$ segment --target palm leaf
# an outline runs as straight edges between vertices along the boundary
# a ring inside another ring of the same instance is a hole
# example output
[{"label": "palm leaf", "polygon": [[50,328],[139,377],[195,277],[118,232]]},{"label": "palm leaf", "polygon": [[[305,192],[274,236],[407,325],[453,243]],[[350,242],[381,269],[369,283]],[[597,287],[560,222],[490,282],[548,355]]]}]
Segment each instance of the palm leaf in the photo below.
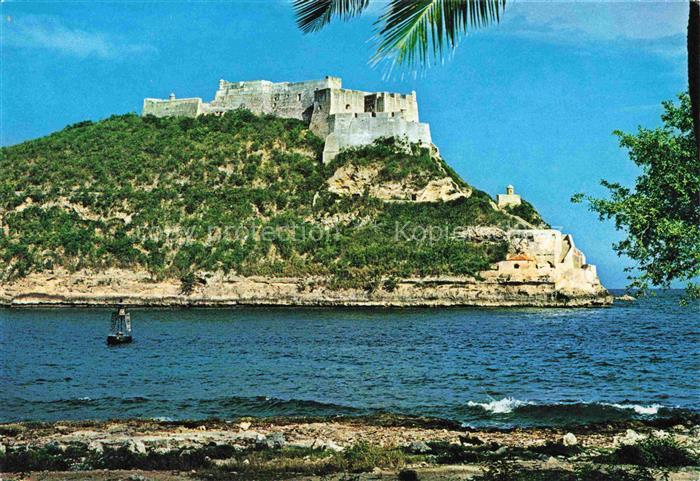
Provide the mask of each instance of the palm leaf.
[{"label": "palm leaf", "polygon": [[505,0],[393,0],[388,11],[381,16],[377,23],[384,24],[378,34],[379,44],[372,61],[375,64],[383,60],[389,60],[394,64],[402,64],[411,65],[416,64],[429,65],[431,58],[442,59],[446,51],[452,51],[457,45],[459,38],[471,30],[498,22],[505,7]]},{"label": "palm leaf", "polygon": [[302,31],[306,33],[320,30],[326,25],[335,17],[346,20],[360,14],[369,5],[369,0],[294,0],[294,8],[298,26]]}]

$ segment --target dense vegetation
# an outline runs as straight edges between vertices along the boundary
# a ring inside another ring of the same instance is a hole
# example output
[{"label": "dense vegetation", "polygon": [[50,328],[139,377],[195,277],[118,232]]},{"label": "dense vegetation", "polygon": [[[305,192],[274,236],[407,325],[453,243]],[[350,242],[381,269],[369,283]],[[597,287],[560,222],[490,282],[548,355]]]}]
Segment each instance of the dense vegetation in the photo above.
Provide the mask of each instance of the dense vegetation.
[{"label": "dense vegetation", "polygon": [[689,96],[681,93],[678,103],[663,102],[662,126],[654,129],[640,128],[633,134],[616,131],[620,146],[628,150],[630,159],[639,167],[640,173],[633,187],[627,187],[617,182],[600,181],[610,194],[608,198],[597,198],[578,193],[572,200],[576,202],[587,201],[591,209],[598,214],[601,220],[610,219],[614,221],[616,228],[626,233],[625,238],[614,246],[617,252],[635,261],[638,266],[627,270],[632,272],[630,287],[644,291],[650,286],[668,288],[674,281],[687,282],[687,299],[700,299],[700,184],[700,171]]},{"label": "dense vegetation", "polygon": [[340,155],[329,167],[319,163],[322,142],[300,121],[235,111],[221,117],[205,116],[196,119],[141,117],[132,114],[115,116],[100,122],[81,122],[51,135],[0,150],[0,213],[4,213],[0,243],[0,277],[6,280],[61,266],[68,269],[145,268],[156,278],[180,278],[186,288],[196,281],[194,273],[219,271],[244,275],[294,276],[322,275],[341,285],[391,288],[392,279],[412,275],[449,274],[475,274],[506,254],[503,244],[471,244],[449,234],[466,225],[511,225],[517,221],[492,207],[490,196],[475,190],[471,197],[448,203],[387,203],[367,195],[341,197],[326,190],[326,181],[340,165],[350,162],[381,165],[381,179],[417,178],[421,183],[448,175],[466,185],[449,167],[426,150],[385,141]]},{"label": "dense vegetation", "polygon": [[510,213],[523,219],[534,226],[537,227],[541,226],[547,228],[549,227],[536,210],[532,204],[522,199],[521,204],[514,206],[507,206],[506,210]]}]

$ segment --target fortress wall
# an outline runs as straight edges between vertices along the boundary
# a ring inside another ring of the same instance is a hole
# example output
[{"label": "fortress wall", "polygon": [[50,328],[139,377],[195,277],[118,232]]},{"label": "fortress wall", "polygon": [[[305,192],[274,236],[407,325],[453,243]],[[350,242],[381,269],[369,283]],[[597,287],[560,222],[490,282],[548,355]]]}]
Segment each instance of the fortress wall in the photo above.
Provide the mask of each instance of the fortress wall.
[{"label": "fortress wall", "polygon": [[371,113],[361,113],[357,114],[337,114],[330,117],[330,133],[327,137],[322,160],[326,163],[333,159],[341,150],[345,148],[371,144],[377,139],[384,137],[392,137],[414,143],[430,145],[431,141],[429,124],[407,121],[400,114],[394,115],[390,113],[372,115]]},{"label": "fortress wall", "polygon": [[326,112],[327,114],[346,113],[358,113],[365,112],[365,97],[367,93],[362,91],[343,89],[330,89],[330,109]]},{"label": "fortress wall", "polygon": [[323,159],[330,160],[343,148],[369,144],[380,137],[393,137],[413,143],[431,144],[431,138],[428,124],[419,123],[416,95],[383,92],[371,93],[357,90],[343,89],[341,78],[326,77],[320,80],[275,83],[264,80],[233,82],[221,80],[213,101],[205,104],[200,98],[159,100],[147,98],[144,102],[143,115],[195,117],[202,114],[221,114],[227,111],[243,108],[257,114],[270,114],[285,118],[295,118],[309,122],[310,130],[327,141]]},{"label": "fortress wall", "polygon": [[535,257],[538,263],[541,264],[548,262],[557,267],[561,260],[563,243],[563,238],[560,231],[551,229],[543,229],[539,230],[529,229],[527,230],[514,230],[509,232],[510,243],[517,252],[523,252]]},{"label": "fortress wall", "polygon": [[366,111],[377,112],[403,112],[407,121],[419,122],[417,101],[415,93],[409,95],[394,93],[381,92],[368,95],[366,101]]},{"label": "fortress wall", "polygon": [[265,81],[226,82],[222,80],[211,104],[212,108],[216,110],[234,110],[240,108],[246,108],[257,114],[271,114],[286,118],[295,118],[307,121],[311,121],[316,90],[335,88],[341,85],[341,80],[333,77],[327,77],[320,80],[301,82],[284,82],[276,83]]},{"label": "fortress wall", "polygon": [[245,108],[257,114],[269,113],[271,109],[271,82],[267,81],[231,82],[221,81],[219,87],[211,104],[212,109],[219,110],[233,110],[241,108]]},{"label": "fortress wall", "polygon": [[144,100],[142,115],[153,115],[157,117],[178,116],[195,117],[201,113],[203,108],[201,98],[194,98],[167,100],[154,99],[148,98]]}]

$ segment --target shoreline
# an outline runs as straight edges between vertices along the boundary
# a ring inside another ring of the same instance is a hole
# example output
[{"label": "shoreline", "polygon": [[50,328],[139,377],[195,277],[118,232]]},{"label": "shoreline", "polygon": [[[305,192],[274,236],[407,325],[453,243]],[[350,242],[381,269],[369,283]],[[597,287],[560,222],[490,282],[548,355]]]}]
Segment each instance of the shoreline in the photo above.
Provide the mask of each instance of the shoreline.
[{"label": "shoreline", "polygon": [[[552,473],[575,471],[589,465],[619,477],[621,470],[649,469],[652,474],[667,472],[671,481],[692,481],[700,475],[700,415],[682,417],[546,428],[468,428],[452,421],[434,418],[382,414],[373,416],[238,418],[233,420],[158,421],[143,419],[96,421],[25,422],[0,424],[0,456],[6,469],[3,479],[27,479],[24,473],[33,472],[28,479],[67,479],[64,472],[70,471],[70,479],[114,479],[112,473],[122,473],[125,480],[137,475],[144,479],[347,479],[338,476],[354,472],[358,480],[383,478],[396,479],[397,474],[412,470],[418,479],[476,479],[499,463],[509,462],[518,469]],[[666,459],[672,466],[634,466],[634,454],[650,447],[666,450],[672,448],[688,456]]]},{"label": "shoreline", "polygon": [[32,275],[0,287],[0,306],[11,307],[111,307],[118,303],[134,307],[223,307],[246,306],[291,307],[388,307],[392,308],[417,307],[603,307],[613,304],[613,295],[600,284],[571,285],[558,283],[546,278],[538,280],[510,280],[497,277],[480,280],[468,277],[439,277],[400,279],[390,292],[383,288],[371,289],[331,287],[324,278],[247,277],[212,275],[193,287],[192,292],[183,293],[180,282],[172,279],[154,280],[148,273],[114,269],[99,273],[85,271],[70,273],[62,271]]}]

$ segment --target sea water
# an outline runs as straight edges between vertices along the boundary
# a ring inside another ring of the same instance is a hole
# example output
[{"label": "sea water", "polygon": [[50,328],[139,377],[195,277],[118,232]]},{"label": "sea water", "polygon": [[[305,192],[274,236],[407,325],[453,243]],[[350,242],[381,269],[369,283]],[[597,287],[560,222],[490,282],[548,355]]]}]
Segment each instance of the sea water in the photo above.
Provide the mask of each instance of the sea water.
[{"label": "sea water", "polygon": [[646,418],[700,409],[699,367],[700,314],[697,308],[679,306],[679,291],[668,291],[631,303],[619,303],[612,307],[588,309],[487,309],[465,308],[407,309],[243,308],[220,309],[132,309],[134,343],[115,347],[106,346],[110,309],[0,309],[0,345],[2,356],[0,387],[0,421],[129,418],[184,419],[284,415],[353,415],[388,412],[435,416],[474,426],[555,425]]}]

